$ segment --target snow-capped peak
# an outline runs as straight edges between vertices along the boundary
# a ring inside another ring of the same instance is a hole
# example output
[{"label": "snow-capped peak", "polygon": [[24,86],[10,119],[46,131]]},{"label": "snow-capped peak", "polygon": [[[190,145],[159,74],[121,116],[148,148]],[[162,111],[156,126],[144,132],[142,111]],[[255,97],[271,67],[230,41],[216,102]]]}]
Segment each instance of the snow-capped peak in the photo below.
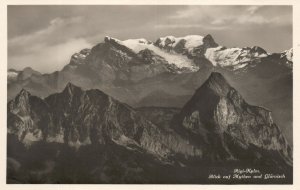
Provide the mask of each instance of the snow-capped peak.
[{"label": "snow-capped peak", "polygon": [[184,48],[189,51],[196,47],[197,47],[203,44],[203,38],[205,37],[198,35],[187,35],[189,36],[181,37],[167,36],[159,38],[156,42],[156,45],[162,48],[166,48],[167,47],[171,48],[175,48],[179,43],[184,42]]},{"label": "snow-capped peak", "polygon": [[261,48],[256,46],[252,47],[236,48],[227,48],[223,46],[217,46],[219,47],[212,48],[208,48],[205,53],[205,57],[215,66],[228,67],[233,67],[234,70],[242,68],[248,65],[250,61],[268,56],[267,52]]},{"label": "snow-capped peak", "polygon": [[136,54],[143,50],[148,49],[152,51],[156,54],[164,58],[169,64],[174,65],[179,68],[181,69],[185,68],[191,71],[197,71],[198,67],[194,64],[193,60],[189,59],[185,56],[180,55],[180,54],[168,52],[154,45],[154,43],[143,38],[137,39],[130,39],[122,41],[114,38],[109,37],[105,37],[105,42],[109,42],[112,41],[119,44],[124,46],[132,50]]},{"label": "snow-capped peak", "polygon": [[291,62],[293,62],[293,48],[292,48],[288,50],[286,50],[282,53],[281,57],[286,56],[286,59]]},{"label": "snow-capped peak", "polygon": [[138,53],[140,51],[145,49],[147,45],[148,46],[151,46],[152,44],[153,43],[143,38],[140,39],[130,39],[122,41],[120,41],[122,44],[131,49],[136,53]]},{"label": "snow-capped peak", "polygon": [[[209,34],[204,37],[199,35],[190,35],[182,37],[176,37],[171,35],[159,38],[153,43],[143,38],[139,39],[130,39],[122,41],[114,38],[108,37],[105,38],[105,41],[111,41],[117,43],[130,49],[136,54],[143,50],[148,49],[152,51],[156,54],[164,58],[169,64],[173,64],[179,68],[186,68],[192,71],[197,71],[198,67],[194,62],[195,59],[204,58],[208,59],[212,64],[213,66],[226,67],[235,70],[240,69],[248,65],[253,61],[257,60],[258,61],[262,58],[267,57],[269,54],[262,48],[257,46],[240,48],[235,47],[233,48],[227,48],[223,46],[219,46],[214,40],[212,36]],[[292,49],[282,53],[282,56],[286,56],[289,61],[292,60]]]}]

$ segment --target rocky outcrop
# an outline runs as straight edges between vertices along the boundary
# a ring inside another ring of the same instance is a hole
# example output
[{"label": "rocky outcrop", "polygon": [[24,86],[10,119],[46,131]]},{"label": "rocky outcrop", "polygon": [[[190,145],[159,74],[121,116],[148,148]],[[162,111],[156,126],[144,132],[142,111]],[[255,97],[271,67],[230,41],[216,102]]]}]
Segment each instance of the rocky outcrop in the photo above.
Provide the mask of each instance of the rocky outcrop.
[{"label": "rocky outcrop", "polygon": [[283,51],[285,52],[271,54],[270,56],[273,60],[277,60],[277,61],[279,60],[281,64],[288,66],[290,68],[294,67],[293,66],[293,48],[292,48],[288,50]]},{"label": "rocky outcrop", "polygon": [[218,46],[218,45],[214,40],[210,34],[209,34],[204,37],[195,35],[185,36],[187,37],[181,37],[177,38],[173,36],[167,36],[156,40],[155,45],[169,52],[174,52],[185,55],[192,59],[196,57],[203,57],[207,48],[213,48]]},{"label": "rocky outcrop", "polygon": [[266,52],[267,51],[262,48],[258,46],[253,46],[252,48],[251,46],[249,53],[253,55],[254,54],[260,55],[263,54],[269,54]]},{"label": "rocky outcrop", "polygon": [[120,43],[119,42],[117,39],[112,38],[108,36],[107,35],[104,39],[104,42],[113,46],[117,49],[121,50],[121,51],[126,53],[127,54],[129,55],[127,56],[133,57],[137,56],[136,55],[131,49]]},{"label": "rocky outcrop", "polygon": [[43,134],[48,127],[48,126],[52,126],[51,117],[48,105],[41,99],[35,96],[33,96],[27,91],[23,89],[16,97],[15,99],[11,100],[8,104],[8,134],[13,134],[17,136],[18,140],[28,145],[35,142],[43,139]]},{"label": "rocky outcrop", "polygon": [[[206,82],[199,88],[191,99],[183,108],[176,121],[181,124],[178,127],[183,129],[197,136],[197,140],[203,145],[207,144],[215,146],[222,150],[212,155],[217,159],[240,159],[235,156],[236,148],[231,148],[226,139],[229,137],[237,142],[238,146],[243,147],[246,151],[249,147],[254,146],[267,151],[274,151],[281,155],[284,160],[291,165],[292,161],[292,151],[287,141],[278,127],[273,121],[270,111],[265,108],[249,105],[235,89],[231,87],[220,73],[212,73]],[[207,150],[207,155],[210,155],[211,151]]]},{"label": "rocky outcrop", "polygon": [[191,51],[186,53],[188,57],[192,58],[193,59],[207,58],[205,56],[206,49],[207,50],[209,48],[214,48],[219,46],[214,40],[210,34],[206,35],[203,39],[203,44],[197,47],[196,47]]},{"label": "rocky outcrop", "polygon": [[[22,90],[18,96],[8,103],[8,132],[17,136],[20,141],[29,144],[42,140],[48,142],[65,143],[73,147],[78,147],[91,144],[106,144],[111,141],[125,146],[132,145],[140,147],[148,151],[163,157],[167,157],[175,153],[190,156],[198,155],[201,159],[208,155],[212,156],[216,159],[242,159],[235,156],[235,150],[231,148],[226,140],[225,135],[238,142],[240,146],[247,150],[252,145],[261,149],[279,152],[289,164],[292,159],[292,151],[283,135],[272,119],[270,111],[264,108],[247,104],[236,90],[230,86],[220,73],[212,73],[208,79],[198,90],[177,116],[178,111],[170,109],[144,108],[137,111],[125,104],[121,103],[98,90],[84,90],[70,83],[65,88],[62,92],[51,95],[43,100],[30,94],[27,90]],[[173,117],[175,122],[175,130],[183,130],[197,137],[197,142],[189,141],[189,137],[184,138],[174,131],[170,124]],[[218,146],[223,147],[223,151],[211,152],[210,146]]]},{"label": "rocky outcrop", "polygon": [[[219,166],[224,170],[232,172],[232,168],[254,166],[267,171],[277,166],[276,172],[283,171],[290,176],[292,161],[292,151],[283,135],[272,119],[270,111],[265,108],[249,105],[235,89],[231,87],[220,73],[212,73],[206,81],[182,109],[152,107],[135,109],[119,101],[96,89],[84,90],[70,83],[59,93],[52,94],[44,99],[31,95],[28,91],[23,90],[12,100],[8,104],[8,136],[9,178],[29,182],[34,179],[39,181],[43,175],[51,183],[66,182],[66,177],[73,183],[102,183],[109,182],[114,183],[127,181],[137,183],[145,182],[154,183],[160,180],[164,183],[185,183],[189,182],[198,183],[207,183],[207,176],[211,171],[211,167]],[[32,162],[39,163],[41,167],[28,170],[33,166]],[[74,172],[74,176],[70,176],[70,171]]]},{"label": "rocky outcrop", "polygon": [[210,48],[219,46],[214,40],[212,36],[209,34],[207,35],[203,38],[203,44],[207,47],[205,48]]},{"label": "rocky outcrop", "polygon": [[171,130],[167,130],[164,128],[160,128],[145,118],[127,105],[121,103],[98,90],[89,90],[85,91],[69,82],[66,87],[62,92],[51,95],[43,100],[32,95],[23,89],[18,96],[8,103],[8,128],[9,134],[18,136],[19,141],[29,145],[37,141],[43,141],[51,143],[63,143],[76,148],[87,145],[94,144],[107,144],[114,142],[125,147],[136,146],[161,157],[167,157],[175,153],[183,154],[193,156],[201,154],[200,150],[198,150]]},{"label": "rocky outcrop", "polygon": [[65,71],[69,69],[76,69],[79,65],[86,64],[86,57],[90,54],[91,50],[87,48],[86,48],[84,49],[83,49],[78,53],[73,54],[71,57],[70,63],[63,68],[63,71]]}]

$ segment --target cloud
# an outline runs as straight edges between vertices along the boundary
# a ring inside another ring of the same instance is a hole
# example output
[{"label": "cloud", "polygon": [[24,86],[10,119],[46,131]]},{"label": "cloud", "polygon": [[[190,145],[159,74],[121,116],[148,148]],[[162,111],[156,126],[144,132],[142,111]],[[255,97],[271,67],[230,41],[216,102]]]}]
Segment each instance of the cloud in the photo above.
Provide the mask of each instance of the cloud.
[{"label": "cloud", "polygon": [[159,29],[182,29],[187,28],[185,29],[195,28],[199,28],[203,29],[205,28],[207,30],[222,30],[229,27],[225,26],[207,26],[199,24],[158,24],[160,25],[155,25],[154,28]]},{"label": "cloud", "polygon": [[[285,24],[291,20],[291,15],[290,10],[286,10],[286,7],[274,6],[270,8],[270,6],[188,6],[181,10],[176,11],[175,14],[169,17],[170,22],[191,22],[197,24],[201,23],[207,26],[236,26],[245,26],[248,24],[254,25],[271,24],[276,24],[278,25]],[[284,17],[285,21],[281,18]]]},{"label": "cloud", "polygon": [[196,14],[199,12],[199,8],[196,6],[188,6],[184,9],[183,9],[176,11],[174,15],[169,16],[169,18],[174,19],[179,19],[190,18],[197,15],[198,16],[200,16]]},{"label": "cloud", "polygon": [[7,57],[11,68],[22,69],[30,65],[32,68],[41,72],[50,72],[62,69],[69,61],[72,54],[79,51],[84,48],[89,48],[92,46],[86,40],[82,39],[69,39],[68,41],[50,46],[43,44],[38,46],[32,47],[28,53],[24,54],[20,54]]},{"label": "cloud", "polygon": [[265,24],[270,23],[274,21],[273,18],[271,19],[266,16],[264,16],[258,13],[258,10],[263,6],[250,6],[248,9],[247,7],[245,13],[235,19],[231,19],[237,23],[242,24],[248,23],[259,24]]},{"label": "cloud", "polygon": [[65,19],[58,17],[50,20],[48,26],[37,31],[27,34],[22,35],[12,38],[8,40],[8,57],[9,67],[20,69],[29,66],[39,71],[44,72],[51,72],[60,69],[67,64],[72,54],[84,48],[91,47],[91,44],[84,39],[79,37],[75,34],[69,31],[73,29],[73,25],[79,24],[84,18],[76,16],[76,17],[65,18]]},{"label": "cloud", "polygon": [[8,64],[10,68],[22,69],[23,67],[30,66],[44,72],[50,72],[61,69],[63,65],[67,64],[71,55],[78,50],[91,46],[103,41],[104,36],[108,35],[122,40],[130,38],[145,38],[151,40],[155,40],[159,37],[167,35],[183,36],[193,34],[203,35],[208,34],[212,34],[219,43],[228,46],[246,46],[250,43],[255,42],[266,48],[266,46],[272,49],[283,49],[282,41],[277,43],[272,40],[265,40],[269,37],[272,39],[285,39],[285,48],[291,46],[292,24],[292,6],[179,6],[175,5],[169,6],[93,6],[8,6]]},{"label": "cloud", "polygon": [[274,23],[274,20],[272,19],[267,19],[259,15],[244,15],[238,18],[236,18],[230,19],[234,22],[238,24],[265,24]]},{"label": "cloud", "polygon": [[64,19],[57,17],[49,22],[49,24],[47,27],[32,33],[21,35],[8,40],[8,46],[11,47],[26,45],[34,44],[37,43],[41,43],[50,42],[49,39],[61,39],[61,36],[57,35],[57,33],[60,33],[62,29],[63,30],[67,31],[69,26],[73,24],[79,23],[82,21],[82,17],[74,17],[66,19]]},{"label": "cloud", "polygon": [[[58,17],[50,20],[48,26],[37,31],[12,38],[8,40],[8,60],[10,67],[18,69],[22,69],[25,67],[30,66],[35,69],[42,72],[51,72],[61,68],[68,63],[71,55],[76,52],[86,47],[91,47],[91,45],[85,40],[81,38],[74,36],[74,34],[69,36],[69,29],[72,28],[72,25],[81,23],[84,18],[76,16],[77,17],[63,18]],[[61,35],[63,30],[65,33]]]}]

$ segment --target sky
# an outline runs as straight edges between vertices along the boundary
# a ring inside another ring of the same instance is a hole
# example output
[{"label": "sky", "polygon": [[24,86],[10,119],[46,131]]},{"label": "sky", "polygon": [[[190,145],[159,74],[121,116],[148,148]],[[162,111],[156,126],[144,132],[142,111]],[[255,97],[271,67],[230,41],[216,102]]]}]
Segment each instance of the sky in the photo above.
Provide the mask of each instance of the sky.
[{"label": "sky", "polygon": [[228,47],[234,47],[259,46],[271,53],[276,52],[281,52],[292,47],[292,30],[293,32],[292,10],[292,6],[233,6],[229,5],[221,6],[211,6],[191,5],[193,6],[169,5],[100,5],[86,6],[80,5],[76,6],[64,5],[8,5],[8,68],[12,68],[20,70],[26,67],[30,67],[43,73],[48,73],[62,69],[64,65],[68,64],[70,59],[71,55],[85,48],[91,48],[98,43],[104,42],[104,36],[110,36],[122,40],[136,38],[143,38],[153,41],[160,37],[171,35],[178,37],[189,35],[204,35],[211,34],[218,44]]}]

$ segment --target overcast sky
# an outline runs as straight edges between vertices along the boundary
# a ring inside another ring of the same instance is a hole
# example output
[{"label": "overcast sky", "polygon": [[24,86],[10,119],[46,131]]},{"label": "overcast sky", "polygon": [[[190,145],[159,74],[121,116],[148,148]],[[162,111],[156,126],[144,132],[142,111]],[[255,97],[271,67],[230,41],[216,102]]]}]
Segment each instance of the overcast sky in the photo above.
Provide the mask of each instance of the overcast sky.
[{"label": "overcast sky", "polygon": [[52,72],[60,69],[69,62],[70,57],[73,53],[85,48],[90,48],[98,43],[102,42],[105,36],[111,36],[122,40],[130,38],[145,38],[154,42],[159,37],[168,35],[183,36],[191,34],[202,35],[211,34],[216,42],[227,47],[241,47],[258,45],[262,47],[269,52],[279,52],[292,47],[292,6],[169,6],[165,5],[157,6],[63,6],[31,6],[27,5],[23,6],[14,6],[10,5],[8,8],[8,68],[22,69],[28,66],[41,72]]}]

